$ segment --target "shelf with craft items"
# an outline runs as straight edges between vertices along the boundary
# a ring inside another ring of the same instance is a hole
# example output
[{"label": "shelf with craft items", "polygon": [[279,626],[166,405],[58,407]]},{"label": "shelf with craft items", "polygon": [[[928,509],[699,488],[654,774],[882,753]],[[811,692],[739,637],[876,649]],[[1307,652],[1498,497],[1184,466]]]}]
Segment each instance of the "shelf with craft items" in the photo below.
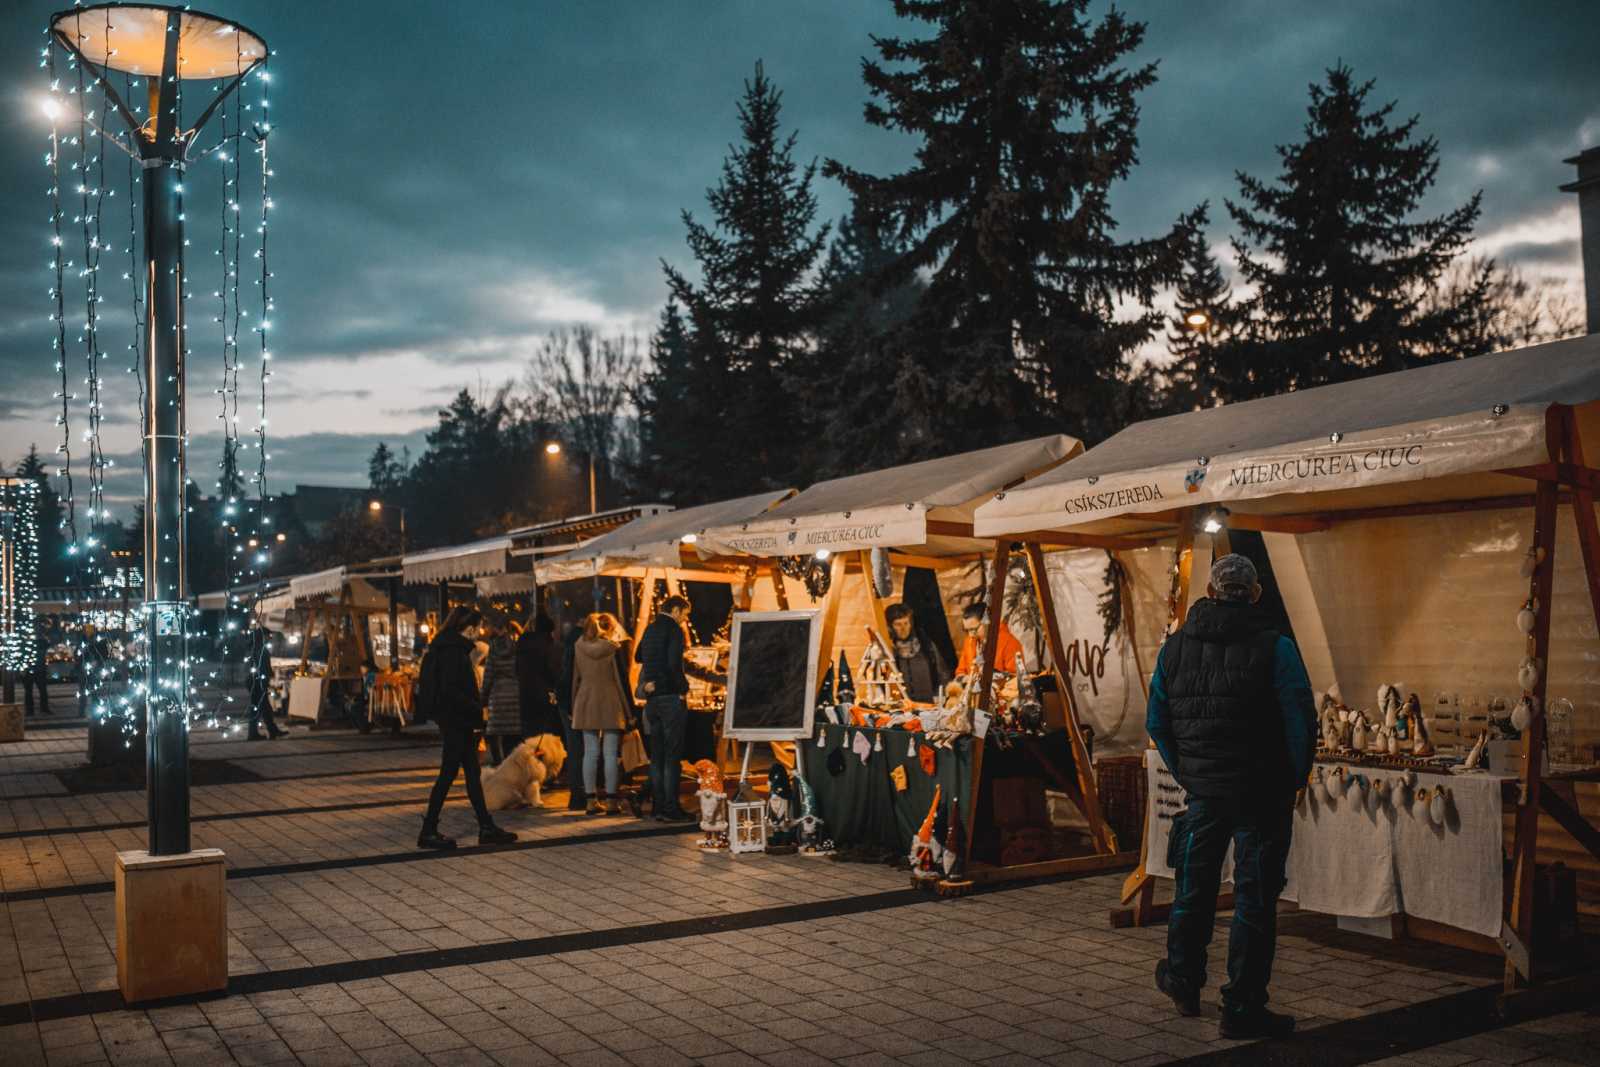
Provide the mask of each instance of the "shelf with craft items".
[{"label": "shelf with craft items", "polygon": [[[1435,692],[1433,701],[1400,699],[1423,728],[1438,725],[1432,753],[1399,742],[1383,696],[1362,719],[1382,744],[1338,739],[1319,754],[1348,780],[1450,774],[1443,797],[1477,774],[1494,737],[1465,709],[1499,691],[1516,741],[1510,753],[1503,920],[1487,943],[1506,958],[1505,993],[1560,972],[1542,932],[1558,920],[1548,887],[1562,865],[1575,870],[1579,899],[1600,900],[1600,794],[1593,760],[1600,737],[1600,694],[1583,666],[1600,623],[1600,539],[1595,508],[1600,472],[1584,459],[1600,445],[1600,336],[1429,366],[1136,424],[1045,476],[1022,484],[976,512],[977,534],[1010,537],[1037,552],[1158,545],[1170,552],[1168,633],[1182,625],[1195,593],[1192,582],[1241,530],[1257,534],[1311,677],[1369,692],[1395,676],[1423,681],[1400,692]],[[1142,924],[1160,920],[1147,838],[1112,922]],[[1548,731],[1564,732],[1561,757],[1547,773]],[[1483,886],[1500,886],[1501,862],[1480,872]],[[1419,923],[1410,933],[1462,939]],[[1471,688],[1486,696],[1455,698]]]}]

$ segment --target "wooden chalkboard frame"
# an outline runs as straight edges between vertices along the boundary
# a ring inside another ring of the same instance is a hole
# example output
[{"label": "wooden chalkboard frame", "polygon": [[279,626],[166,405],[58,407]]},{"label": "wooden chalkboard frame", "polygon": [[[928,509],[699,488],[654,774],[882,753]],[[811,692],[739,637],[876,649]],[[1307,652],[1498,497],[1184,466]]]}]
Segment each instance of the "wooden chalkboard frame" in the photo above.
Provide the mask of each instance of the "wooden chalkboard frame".
[{"label": "wooden chalkboard frame", "polygon": [[[811,681],[816,679],[822,632],[822,612],[818,610],[784,610],[760,612],[736,612],[733,616],[730,653],[723,726],[723,737],[747,741],[793,740],[810,737],[814,730],[816,691]],[[807,670],[805,676],[803,725],[799,729],[787,728],[755,729],[734,727],[743,624],[753,622],[800,621],[809,621]]]}]

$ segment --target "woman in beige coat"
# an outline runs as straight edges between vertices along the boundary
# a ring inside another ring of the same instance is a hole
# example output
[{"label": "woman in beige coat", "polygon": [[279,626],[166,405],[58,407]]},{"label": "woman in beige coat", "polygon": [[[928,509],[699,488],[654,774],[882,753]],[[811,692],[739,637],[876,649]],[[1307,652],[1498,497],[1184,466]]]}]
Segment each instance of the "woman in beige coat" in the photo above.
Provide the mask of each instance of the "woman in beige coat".
[{"label": "woman in beige coat", "polygon": [[[621,625],[607,613],[593,613],[585,619],[583,635],[575,645],[572,690],[572,727],[584,734],[582,773],[585,789],[589,798],[585,811],[589,814],[618,814],[617,795],[620,773],[619,758],[621,737],[630,720],[630,701],[625,689],[622,654]],[[605,787],[603,791],[596,790],[601,760],[605,765]]]}]

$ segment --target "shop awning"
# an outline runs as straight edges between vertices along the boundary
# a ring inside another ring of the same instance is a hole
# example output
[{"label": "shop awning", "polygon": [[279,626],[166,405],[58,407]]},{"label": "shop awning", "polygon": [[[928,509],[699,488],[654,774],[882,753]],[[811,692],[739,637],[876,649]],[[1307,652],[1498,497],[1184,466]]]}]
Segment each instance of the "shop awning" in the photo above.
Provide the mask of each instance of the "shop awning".
[{"label": "shop awning", "polygon": [[340,593],[346,580],[347,567],[339,566],[310,574],[291,578],[289,584],[289,591],[293,599],[297,601],[324,597]]},{"label": "shop awning", "polygon": [[427,584],[441,581],[464,580],[483,576],[503,574],[508,571],[512,541],[510,536],[498,536],[455,546],[444,547],[406,555],[402,560],[403,579],[406,584]]},{"label": "shop awning", "polygon": [[915,548],[929,555],[959,555],[983,550],[986,546],[971,536],[975,509],[999,491],[1057,466],[1082,447],[1076,438],[1054,435],[822,482],[753,519],[706,529],[698,546],[702,551],[768,557],[875,548]]},{"label": "shop awning", "polygon": [[611,532],[592,539],[564,554],[535,562],[535,573],[542,584],[591,577],[630,567],[678,567],[681,563],[681,545],[696,545],[707,529],[738,523],[762,514],[775,504],[793,495],[793,490],[786,489],[641,517]]},{"label": "shop awning", "polygon": [[[1214,503],[1249,511],[1281,513],[1485,498],[1529,492],[1528,481],[1491,472],[1549,461],[1544,417],[1551,404],[1584,405],[1600,400],[1600,334],[1434,365],[1134,424],[1080,456],[978,507],[974,531],[982,537],[1069,528],[1091,532],[1126,532],[1169,520],[1172,509]],[[1592,411],[1579,413],[1585,427],[1598,416]]]},{"label": "shop awning", "polygon": [[492,597],[531,593],[539,587],[534,573],[522,572],[479,577],[474,580],[476,596],[481,597]]}]

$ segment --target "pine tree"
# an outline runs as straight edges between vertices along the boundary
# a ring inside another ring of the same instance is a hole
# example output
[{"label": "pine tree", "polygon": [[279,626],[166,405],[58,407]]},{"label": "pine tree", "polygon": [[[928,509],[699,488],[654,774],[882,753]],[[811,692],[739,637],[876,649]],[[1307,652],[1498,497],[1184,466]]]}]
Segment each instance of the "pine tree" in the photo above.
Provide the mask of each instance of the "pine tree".
[{"label": "pine tree", "polygon": [[840,476],[872,466],[885,465],[915,450],[915,443],[904,438],[907,428],[902,421],[885,416],[896,405],[902,361],[895,330],[913,314],[926,285],[915,275],[888,286],[877,287],[876,281],[904,252],[871,217],[857,210],[841,220],[819,275],[826,311],[818,335],[813,374],[795,383],[812,445],[807,464],[811,479]]},{"label": "pine tree", "polygon": [[399,457],[383,442],[379,442],[369,457],[368,467],[369,475],[369,488],[380,498],[392,496],[400,491],[407,473],[408,463]]},{"label": "pine tree", "polygon": [[720,416],[707,416],[707,408],[732,387],[732,372],[727,362],[707,353],[690,328],[677,301],[669,297],[650,345],[651,361],[633,397],[640,414],[640,444],[638,465],[632,479],[664,501],[682,505],[707,502],[717,497],[716,463],[709,460],[725,444]]},{"label": "pine tree", "polygon": [[[1060,427],[1094,438],[1118,425],[1131,391],[1133,354],[1161,327],[1161,315],[1149,307],[1157,290],[1176,281],[1190,217],[1155,239],[1118,242],[1109,203],[1111,185],[1128,176],[1137,161],[1137,94],[1155,81],[1154,65],[1128,68],[1125,58],[1141,44],[1145,27],[1112,10],[1096,23],[1087,18],[1088,0],[895,0],[898,15],[934,24],[933,37],[875,39],[879,59],[863,62],[869,124],[919,136],[916,164],[899,174],[875,177],[829,159],[823,172],[842,181],[865,211],[882,221],[906,249],[880,285],[924,273],[932,277],[914,315],[897,333],[895,421],[907,427],[901,456],[872,457],[880,461],[976,447]],[[1142,305],[1142,314],[1118,318],[1119,304]]]},{"label": "pine tree", "polygon": [[1164,408],[1177,412],[1212,406],[1229,394],[1230,344],[1235,327],[1231,288],[1223,271],[1207,245],[1204,232],[1197,229],[1185,253],[1182,272],[1177,285],[1174,314],[1170,318],[1166,338],[1172,361],[1159,372],[1165,383]]},{"label": "pine tree", "polygon": [[[684,212],[688,243],[701,271],[698,285],[670,264],[662,263],[672,297],[685,311],[691,368],[698,373],[713,363],[726,365],[726,375],[666,384],[657,368],[655,385],[675,394],[682,409],[673,416],[696,428],[687,460],[703,472],[668,466],[665,456],[655,473],[665,494],[684,501],[691,482],[708,486],[710,496],[728,496],[793,482],[795,458],[788,434],[773,431],[784,426],[799,434],[796,406],[786,385],[806,354],[820,306],[812,274],[827,240],[827,226],[814,230],[817,202],[811,189],[816,164],[802,166],[793,159],[798,135],[780,136],[781,96],[758,63],[738,108],[742,139],[724,162],[721,179],[706,195],[715,222],[709,227]],[[657,428],[646,433],[659,448],[665,437]]]},{"label": "pine tree", "polygon": [[1239,172],[1242,202],[1226,204],[1242,235],[1233,242],[1241,275],[1255,292],[1244,308],[1250,318],[1237,351],[1230,400],[1271,394],[1459,356],[1449,345],[1489,283],[1486,277],[1462,289],[1449,305],[1430,300],[1443,274],[1464,250],[1480,212],[1480,193],[1452,211],[1429,219],[1413,219],[1424,196],[1436,180],[1439,152],[1434,138],[1417,136],[1417,118],[1392,123],[1394,103],[1368,109],[1372,81],[1357,85],[1348,66],[1327,70],[1326,84],[1312,84],[1303,141],[1278,147],[1283,170],[1273,185]]}]

